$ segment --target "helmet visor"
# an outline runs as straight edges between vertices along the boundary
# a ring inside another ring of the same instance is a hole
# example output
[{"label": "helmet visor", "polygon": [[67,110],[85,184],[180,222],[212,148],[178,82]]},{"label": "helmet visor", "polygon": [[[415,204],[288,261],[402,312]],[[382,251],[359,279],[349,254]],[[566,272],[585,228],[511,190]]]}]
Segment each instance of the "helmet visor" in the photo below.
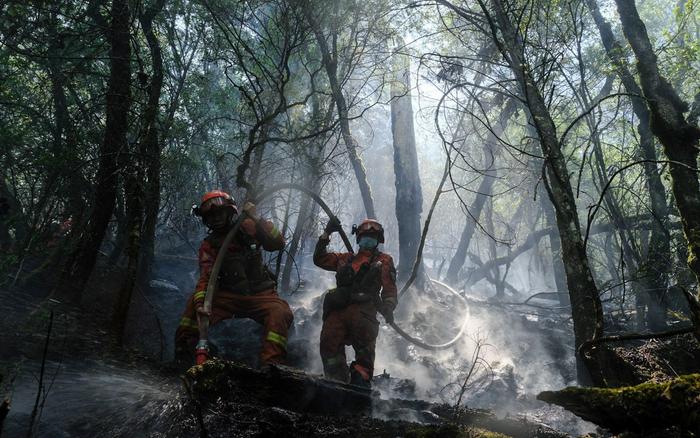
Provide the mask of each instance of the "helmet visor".
[{"label": "helmet visor", "polygon": [[382,231],[381,225],[375,222],[364,222],[357,227],[357,234],[359,234],[371,232],[375,232],[380,233],[378,232]]},{"label": "helmet visor", "polygon": [[208,213],[212,208],[225,206],[230,205],[236,210],[232,200],[222,197],[215,197],[210,199],[209,199],[201,204],[200,209],[200,213],[204,214]]}]

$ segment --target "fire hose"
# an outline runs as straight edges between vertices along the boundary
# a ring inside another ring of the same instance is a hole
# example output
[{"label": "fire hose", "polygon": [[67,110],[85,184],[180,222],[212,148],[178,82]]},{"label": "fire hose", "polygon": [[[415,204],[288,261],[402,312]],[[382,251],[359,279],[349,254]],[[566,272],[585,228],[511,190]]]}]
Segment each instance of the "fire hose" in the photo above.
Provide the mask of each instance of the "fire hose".
[{"label": "fire hose", "polygon": [[[306,187],[293,183],[281,183],[268,188],[255,197],[256,202],[261,202],[280,190],[289,189],[295,189],[311,197],[324,211],[331,218],[335,217],[332,211],[319,195]],[[435,351],[449,348],[461,338],[466,328],[466,318],[458,333],[450,340],[441,344],[429,344],[408,334],[394,322],[388,323],[397,333],[411,343],[424,349]],[[208,314],[211,312],[213,300],[217,289],[218,277],[226,251],[219,251],[211,272],[202,309]],[[197,363],[206,358],[206,347],[208,340],[209,317],[202,314],[199,318],[199,343],[197,349]],[[227,248],[247,215],[244,211],[238,217],[222,243],[221,248]],[[467,302],[459,293],[449,286],[436,280],[430,279],[432,283],[441,286],[457,298],[467,307]],[[347,249],[350,253],[354,252],[347,235],[341,227],[338,231]],[[402,291],[406,290],[410,284],[403,285]],[[417,269],[417,263],[413,269]],[[416,275],[411,275],[412,279]]]}]

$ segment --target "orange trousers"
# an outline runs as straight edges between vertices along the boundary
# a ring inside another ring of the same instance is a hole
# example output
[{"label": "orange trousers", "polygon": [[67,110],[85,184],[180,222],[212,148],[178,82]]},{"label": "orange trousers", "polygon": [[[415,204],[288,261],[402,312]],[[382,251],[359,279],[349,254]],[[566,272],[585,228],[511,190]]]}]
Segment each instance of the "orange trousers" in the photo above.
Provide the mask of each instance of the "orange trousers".
[{"label": "orange trousers", "polygon": [[[293,321],[293,315],[288,303],[280,298],[274,289],[270,289],[248,296],[234,293],[224,290],[217,291],[212,304],[212,312],[210,318],[210,327],[223,320],[233,318],[251,318],[265,327],[260,354],[260,364],[281,363],[286,356],[286,349],[288,330]],[[193,294],[188,300],[181,320],[175,335],[175,342],[176,350],[193,352],[199,337],[199,333]]]},{"label": "orange trousers", "polygon": [[379,327],[379,323],[376,317],[376,307],[372,302],[351,304],[342,309],[331,311],[324,321],[320,337],[320,352],[324,368],[325,376],[345,382],[349,380],[349,369],[346,361],[345,346],[351,344],[355,352],[355,361],[350,366],[362,375],[364,380],[370,380],[373,374],[375,355],[375,348]]}]

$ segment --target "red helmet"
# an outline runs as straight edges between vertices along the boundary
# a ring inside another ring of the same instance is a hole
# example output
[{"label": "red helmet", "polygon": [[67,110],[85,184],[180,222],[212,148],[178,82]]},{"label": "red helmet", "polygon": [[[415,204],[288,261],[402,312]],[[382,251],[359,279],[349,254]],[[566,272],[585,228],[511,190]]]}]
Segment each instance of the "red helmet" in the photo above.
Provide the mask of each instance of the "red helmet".
[{"label": "red helmet", "polygon": [[377,234],[378,242],[380,243],[384,243],[384,230],[382,225],[377,221],[373,219],[366,219],[358,225],[353,225],[352,234],[356,234],[356,241],[359,242],[360,237],[365,234],[373,233]]},{"label": "red helmet", "polygon": [[233,210],[234,213],[238,213],[235,201],[232,196],[225,192],[217,190],[204,193],[200,206],[195,209],[195,214],[202,216],[209,212],[213,207],[226,206],[230,206]]}]

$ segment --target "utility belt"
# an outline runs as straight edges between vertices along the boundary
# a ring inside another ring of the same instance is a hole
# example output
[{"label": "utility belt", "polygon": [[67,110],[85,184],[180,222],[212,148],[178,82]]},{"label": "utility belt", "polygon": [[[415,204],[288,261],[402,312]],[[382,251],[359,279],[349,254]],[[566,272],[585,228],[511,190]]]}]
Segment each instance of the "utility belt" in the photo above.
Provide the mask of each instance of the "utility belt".
[{"label": "utility belt", "polygon": [[254,282],[251,282],[247,280],[243,280],[233,284],[221,281],[220,288],[230,291],[236,294],[247,296],[254,295],[260,292],[276,288],[276,281],[272,280],[266,280]]},{"label": "utility belt", "polygon": [[379,298],[378,294],[358,291],[351,287],[338,287],[329,290],[324,296],[323,307],[323,319],[324,321],[331,312],[341,310],[352,304],[372,302],[376,302]]}]

